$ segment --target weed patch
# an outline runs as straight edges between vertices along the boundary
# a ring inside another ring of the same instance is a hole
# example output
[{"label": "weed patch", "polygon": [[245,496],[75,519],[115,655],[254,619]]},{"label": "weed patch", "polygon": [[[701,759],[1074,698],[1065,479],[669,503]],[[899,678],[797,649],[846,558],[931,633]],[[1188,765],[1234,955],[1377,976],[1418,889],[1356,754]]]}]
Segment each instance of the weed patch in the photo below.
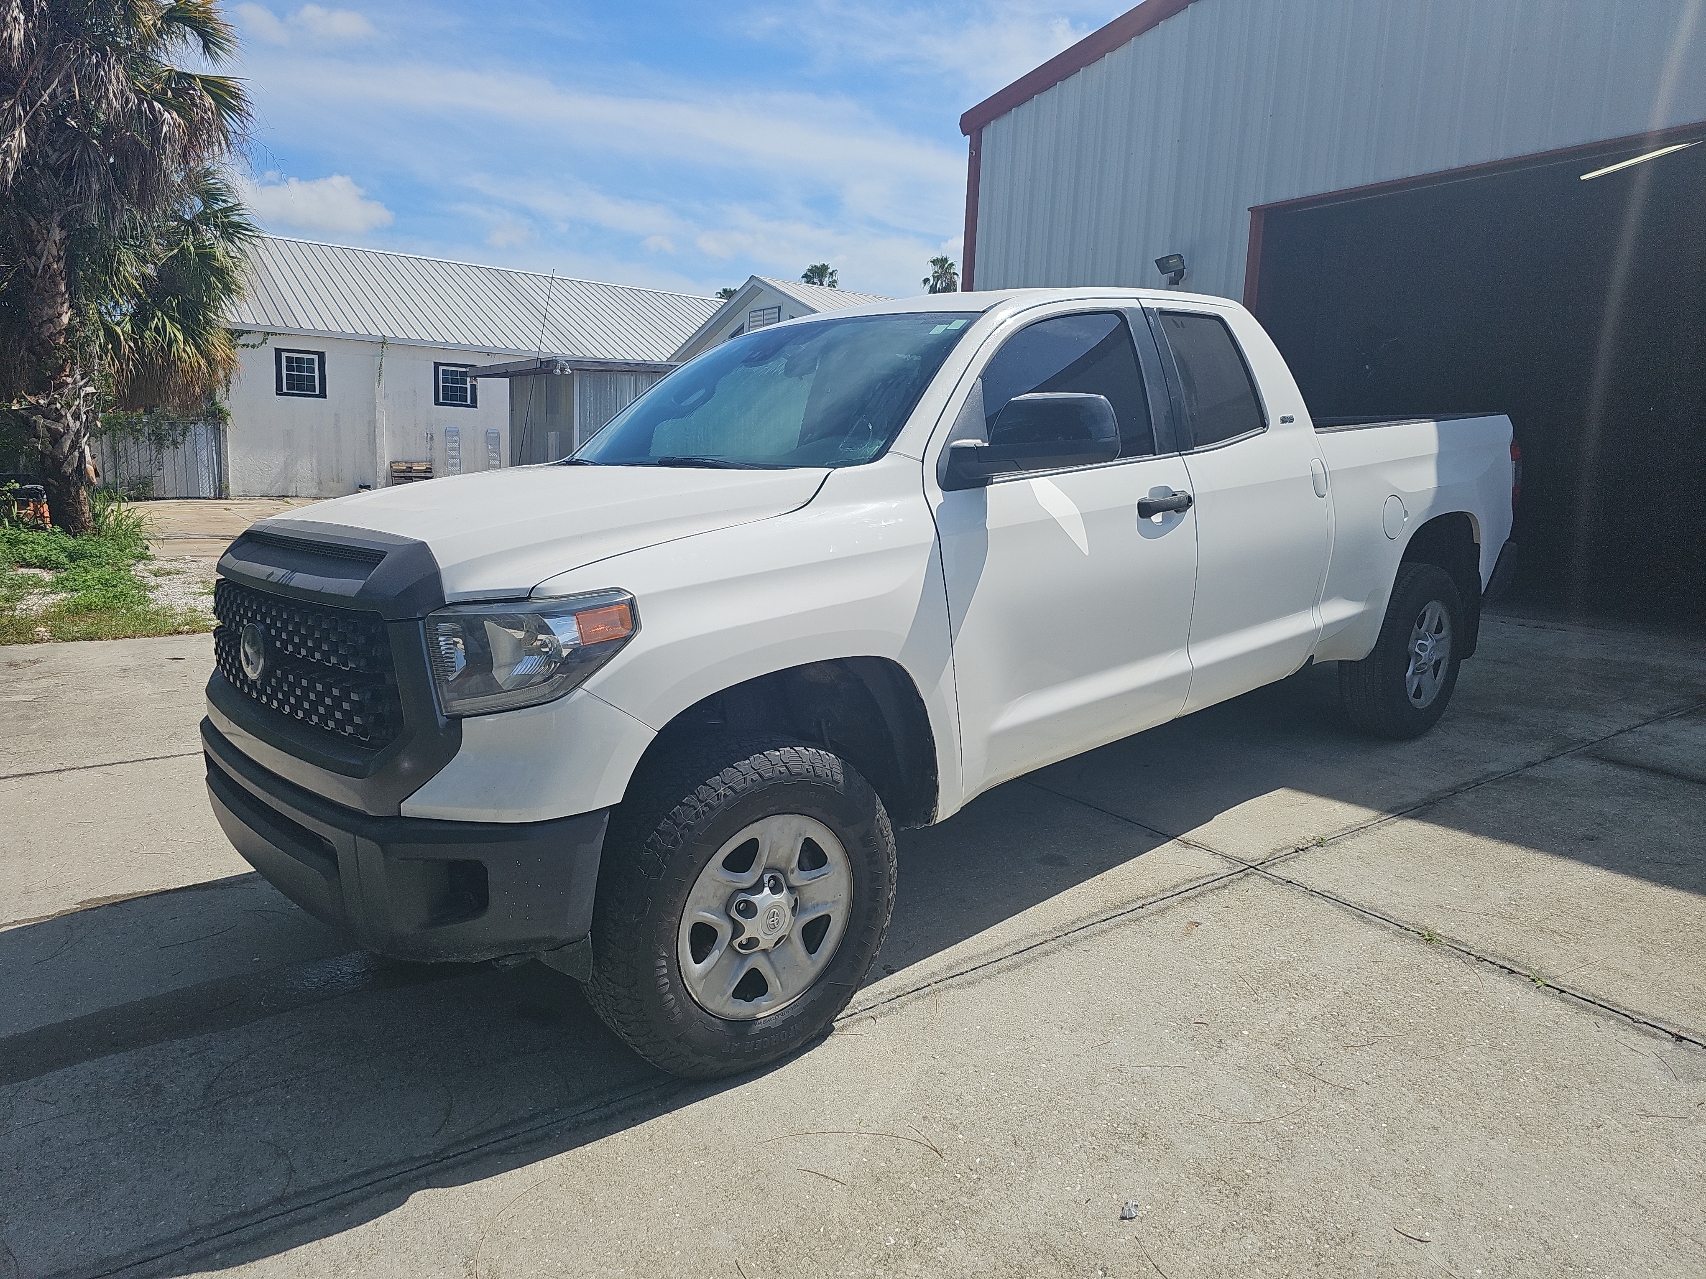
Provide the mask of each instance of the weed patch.
[{"label": "weed patch", "polygon": [[0,645],[55,640],[121,638],[199,632],[211,629],[213,619],[200,609],[157,605],[135,567],[149,558],[145,516],[112,495],[97,494],[95,504],[96,532],[75,538],[62,531],[0,526]]}]

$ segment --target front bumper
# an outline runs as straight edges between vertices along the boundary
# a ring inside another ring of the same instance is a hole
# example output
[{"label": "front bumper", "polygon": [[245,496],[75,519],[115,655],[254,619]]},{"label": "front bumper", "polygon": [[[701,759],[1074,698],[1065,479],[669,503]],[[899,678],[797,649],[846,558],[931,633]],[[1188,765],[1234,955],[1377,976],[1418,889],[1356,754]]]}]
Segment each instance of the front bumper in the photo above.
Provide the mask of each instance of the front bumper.
[{"label": "front bumper", "polygon": [[204,718],[201,725],[210,798],[217,819],[235,848],[266,878],[310,914],[347,932],[370,949],[402,959],[471,961],[521,954],[539,954],[571,973],[583,968],[584,939],[588,936],[608,809],[542,822],[514,824],[371,816],[331,802],[255,764]]}]

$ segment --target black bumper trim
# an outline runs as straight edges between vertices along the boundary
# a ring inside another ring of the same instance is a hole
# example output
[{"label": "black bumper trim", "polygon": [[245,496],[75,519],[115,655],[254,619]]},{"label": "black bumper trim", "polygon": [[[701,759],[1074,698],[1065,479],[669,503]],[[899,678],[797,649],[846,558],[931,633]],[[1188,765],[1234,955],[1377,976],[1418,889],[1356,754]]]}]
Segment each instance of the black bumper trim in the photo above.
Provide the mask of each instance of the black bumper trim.
[{"label": "black bumper trim", "polygon": [[366,947],[403,959],[469,961],[554,950],[588,937],[599,865],[609,813],[607,809],[545,822],[514,824],[371,816],[332,803],[256,765],[204,718],[201,725],[210,798],[217,819],[235,848],[266,878],[310,914],[351,934]]}]

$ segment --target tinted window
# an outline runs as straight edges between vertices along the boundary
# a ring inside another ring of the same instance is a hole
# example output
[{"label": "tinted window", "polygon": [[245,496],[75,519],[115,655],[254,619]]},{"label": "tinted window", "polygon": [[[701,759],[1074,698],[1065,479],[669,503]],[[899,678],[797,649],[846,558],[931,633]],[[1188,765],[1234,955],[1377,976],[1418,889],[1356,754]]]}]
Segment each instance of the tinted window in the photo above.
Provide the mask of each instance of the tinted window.
[{"label": "tinted window", "polygon": [[726,464],[763,467],[835,467],[865,463],[883,454],[903,426],[929,382],[977,316],[961,312],[882,315],[768,327],[713,348],[664,378],[627,408],[575,454],[578,460],[607,465]]},{"label": "tinted window", "polygon": [[1154,435],[1135,352],[1124,319],[1113,313],[1063,316],[1034,324],[1018,333],[1003,346],[981,375],[987,428],[1012,397],[1035,392],[1093,393],[1105,396],[1112,405],[1120,426],[1122,456],[1148,455],[1155,452]]},{"label": "tinted window", "polygon": [[1191,414],[1193,446],[1200,447],[1264,428],[1265,422],[1252,378],[1228,328],[1219,317],[1204,314],[1162,313],[1160,318],[1182,380],[1187,406]]}]

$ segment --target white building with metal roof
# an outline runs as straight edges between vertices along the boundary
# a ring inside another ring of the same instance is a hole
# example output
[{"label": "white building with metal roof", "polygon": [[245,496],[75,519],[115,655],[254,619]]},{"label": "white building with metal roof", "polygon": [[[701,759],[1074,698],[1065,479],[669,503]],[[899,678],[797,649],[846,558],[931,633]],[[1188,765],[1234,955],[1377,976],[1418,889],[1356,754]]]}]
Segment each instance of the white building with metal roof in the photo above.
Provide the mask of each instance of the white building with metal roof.
[{"label": "white building with metal roof", "polygon": [[676,362],[683,362],[724,341],[752,330],[806,315],[847,308],[889,299],[883,296],[754,275],[699,325],[673,353]]},{"label": "white building with metal roof", "polygon": [[[248,292],[229,319],[244,334],[241,370],[228,393],[224,472],[232,496],[336,496],[407,477],[438,476],[563,457],[671,367],[676,349],[720,307],[713,298],[275,237],[262,237],[252,249]],[[491,366],[511,366],[493,377]],[[489,375],[469,377],[481,365]]]}]

